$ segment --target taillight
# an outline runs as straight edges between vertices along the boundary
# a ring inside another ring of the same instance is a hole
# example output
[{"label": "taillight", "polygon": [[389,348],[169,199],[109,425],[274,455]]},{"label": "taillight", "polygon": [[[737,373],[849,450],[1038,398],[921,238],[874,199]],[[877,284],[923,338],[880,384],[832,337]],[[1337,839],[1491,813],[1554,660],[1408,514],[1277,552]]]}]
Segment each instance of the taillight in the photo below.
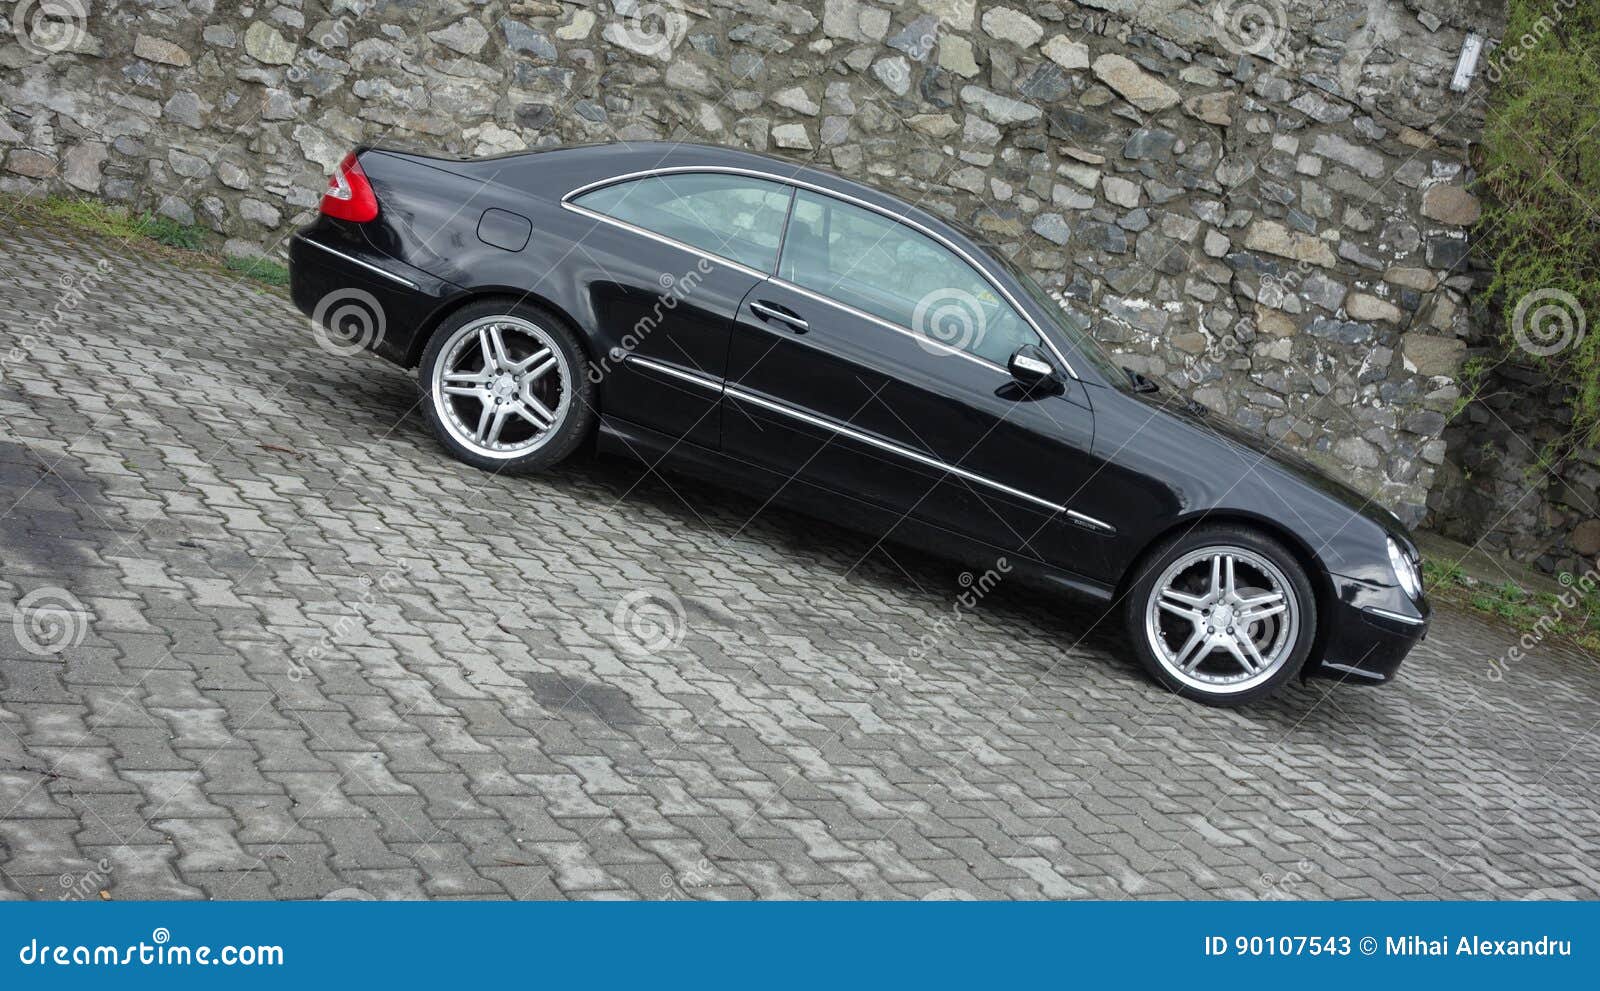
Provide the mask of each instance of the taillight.
[{"label": "taillight", "polygon": [[376,197],[355,153],[351,152],[342,160],[330,179],[328,187],[321,201],[320,209],[323,214],[340,219],[361,223],[375,219],[378,214],[378,205]]}]

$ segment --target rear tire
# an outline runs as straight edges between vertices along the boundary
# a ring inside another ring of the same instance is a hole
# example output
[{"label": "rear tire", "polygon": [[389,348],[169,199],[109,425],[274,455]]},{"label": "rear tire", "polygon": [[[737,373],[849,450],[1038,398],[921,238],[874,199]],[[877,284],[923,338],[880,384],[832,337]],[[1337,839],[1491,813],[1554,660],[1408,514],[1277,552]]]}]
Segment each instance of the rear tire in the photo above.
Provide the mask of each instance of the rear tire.
[{"label": "rear tire", "polygon": [[568,457],[589,435],[595,422],[594,390],[585,353],[568,324],[541,307],[504,300],[487,300],[466,306],[449,316],[431,336],[420,361],[418,383],[429,425],[451,455],[468,464],[496,473],[525,474],[547,469]]},{"label": "rear tire", "polygon": [[1184,697],[1214,706],[1240,706],[1275,694],[1303,668],[1317,633],[1316,601],[1310,580],[1297,558],[1278,542],[1254,530],[1234,525],[1209,525],[1174,536],[1154,550],[1141,565],[1125,600],[1125,618],[1136,652],[1147,671],[1159,684]]}]

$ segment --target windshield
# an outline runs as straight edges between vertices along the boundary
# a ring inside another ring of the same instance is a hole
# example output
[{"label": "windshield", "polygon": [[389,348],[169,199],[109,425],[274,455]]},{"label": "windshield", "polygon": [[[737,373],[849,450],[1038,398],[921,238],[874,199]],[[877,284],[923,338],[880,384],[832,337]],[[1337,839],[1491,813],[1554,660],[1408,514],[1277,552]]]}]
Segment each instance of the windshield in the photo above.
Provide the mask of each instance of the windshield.
[{"label": "windshield", "polygon": [[1076,354],[1092,364],[1114,388],[1131,388],[1129,377],[1118,359],[1090,332],[1091,320],[1086,316],[1067,309],[996,246],[986,243],[987,253],[1002,265],[1045,312],[1049,321],[1074,347]]}]

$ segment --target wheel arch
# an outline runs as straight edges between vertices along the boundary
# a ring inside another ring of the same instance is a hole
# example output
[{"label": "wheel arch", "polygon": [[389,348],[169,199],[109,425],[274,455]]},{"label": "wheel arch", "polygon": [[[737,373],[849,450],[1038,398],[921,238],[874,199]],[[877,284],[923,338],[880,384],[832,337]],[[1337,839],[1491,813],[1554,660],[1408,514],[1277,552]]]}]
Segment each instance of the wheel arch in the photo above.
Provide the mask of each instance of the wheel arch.
[{"label": "wheel arch", "polygon": [[1282,544],[1296,559],[1307,575],[1316,598],[1317,622],[1311,650],[1301,671],[1302,678],[1323,655],[1328,633],[1328,622],[1335,599],[1331,573],[1314,550],[1304,539],[1276,521],[1246,511],[1218,509],[1196,512],[1177,519],[1146,541],[1133,558],[1118,583],[1116,600],[1121,601],[1129,594],[1142,569],[1160,546],[1173,537],[1199,527],[1216,524],[1238,526],[1254,530]]},{"label": "wheel arch", "polygon": [[507,286],[489,286],[466,291],[445,301],[419,323],[406,355],[405,368],[417,368],[428,342],[441,325],[454,314],[468,306],[491,300],[502,300],[514,304],[531,304],[549,312],[566,323],[585,352],[585,356],[592,364],[595,360],[591,334],[563,307],[548,297],[528,290],[520,290]]}]

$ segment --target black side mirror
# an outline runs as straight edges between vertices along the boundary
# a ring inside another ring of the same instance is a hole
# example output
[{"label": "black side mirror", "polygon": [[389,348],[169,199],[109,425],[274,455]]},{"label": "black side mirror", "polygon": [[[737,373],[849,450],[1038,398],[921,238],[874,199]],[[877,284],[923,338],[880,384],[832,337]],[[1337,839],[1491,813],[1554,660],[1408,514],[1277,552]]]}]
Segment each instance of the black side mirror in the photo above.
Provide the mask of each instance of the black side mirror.
[{"label": "black side mirror", "polygon": [[1020,346],[1013,354],[1008,363],[1008,369],[1015,380],[1026,389],[1030,390],[1055,384],[1057,380],[1056,368],[1039,346],[1030,344]]}]

